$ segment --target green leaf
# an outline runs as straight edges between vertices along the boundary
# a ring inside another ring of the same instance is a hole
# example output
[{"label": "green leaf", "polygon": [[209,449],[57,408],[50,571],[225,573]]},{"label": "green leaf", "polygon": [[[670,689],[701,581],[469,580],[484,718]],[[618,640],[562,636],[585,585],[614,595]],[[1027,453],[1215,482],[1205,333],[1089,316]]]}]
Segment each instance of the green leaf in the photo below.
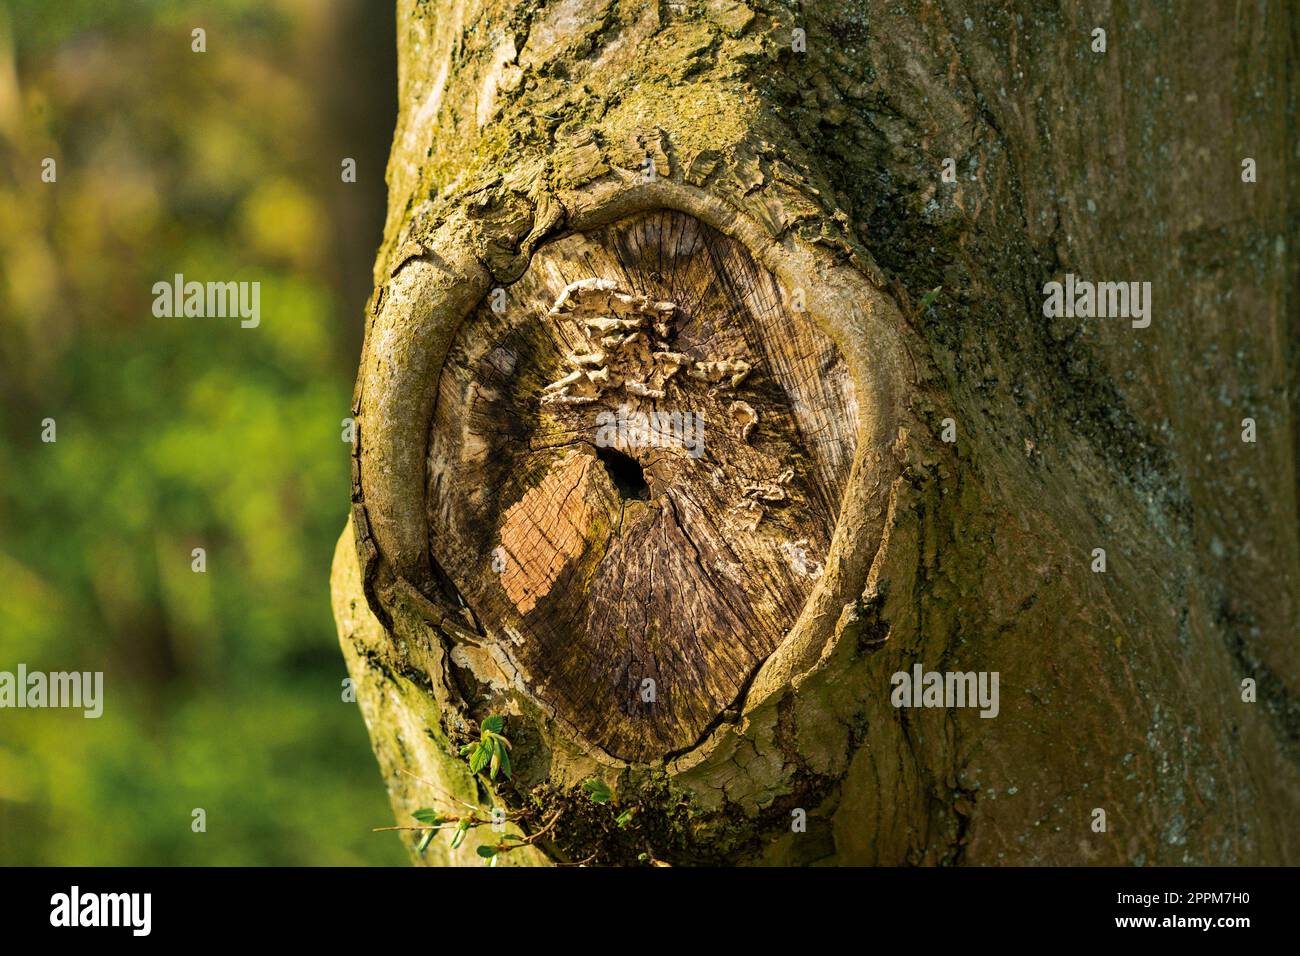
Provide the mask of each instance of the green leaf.
[{"label": "green leaf", "polygon": [[423,853],[429,845],[437,831],[432,829],[423,832],[416,849],[416,853]]},{"label": "green leaf", "polygon": [[616,825],[620,828],[625,828],[631,821],[635,813],[635,806],[626,810],[615,819]]},{"label": "green leaf", "polygon": [[442,819],[441,813],[431,808],[422,808],[414,811],[412,815],[414,819],[421,823],[437,825]]},{"label": "green leaf", "polygon": [[475,850],[478,856],[486,859],[494,857],[498,853],[498,849],[496,846],[486,845],[481,845]]},{"label": "green leaf", "polygon": [[612,797],[612,792],[606,783],[601,780],[593,778],[583,783],[583,787],[591,797],[592,801],[598,804],[606,804]]},{"label": "green leaf", "polygon": [[921,301],[917,310],[918,314],[925,311],[938,297],[944,287],[938,286],[933,289],[924,296]]},{"label": "green leaf", "polygon": [[512,770],[508,755],[511,744],[500,732],[504,726],[504,718],[499,715],[490,715],[481,722],[480,729],[480,739],[476,742],[460,747],[460,754],[467,757],[469,767],[472,773],[477,774],[488,768],[491,779],[495,780],[500,772],[504,770],[506,778],[511,778]]},{"label": "green leaf", "polygon": [[461,820],[453,836],[451,843],[451,849],[456,849],[461,845],[468,830],[469,826],[468,820]]},{"label": "green leaf", "polygon": [[479,744],[470,756],[469,765],[472,773],[478,774],[485,767],[489,760],[487,748]]}]

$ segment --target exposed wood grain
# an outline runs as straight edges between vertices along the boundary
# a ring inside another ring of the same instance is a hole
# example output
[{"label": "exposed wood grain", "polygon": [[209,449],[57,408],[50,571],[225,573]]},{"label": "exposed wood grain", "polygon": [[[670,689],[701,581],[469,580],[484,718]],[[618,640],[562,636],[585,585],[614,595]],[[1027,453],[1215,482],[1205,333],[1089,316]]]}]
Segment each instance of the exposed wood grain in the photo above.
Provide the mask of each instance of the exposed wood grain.
[{"label": "exposed wood grain", "polygon": [[[496,313],[490,298],[462,327],[442,372],[431,442],[428,497],[434,556],[538,696],[595,743],[621,758],[645,762],[689,746],[737,696],[755,669],[783,639],[821,571],[855,445],[856,409],[851,381],[835,348],[805,314],[784,310],[774,280],[735,242],[680,213],[660,212],[545,245]],[[635,414],[676,413],[684,418],[639,424]],[[575,282],[604,280],[599,289],[571,289]],[[633,426],[618,433],[619,414]]]}]

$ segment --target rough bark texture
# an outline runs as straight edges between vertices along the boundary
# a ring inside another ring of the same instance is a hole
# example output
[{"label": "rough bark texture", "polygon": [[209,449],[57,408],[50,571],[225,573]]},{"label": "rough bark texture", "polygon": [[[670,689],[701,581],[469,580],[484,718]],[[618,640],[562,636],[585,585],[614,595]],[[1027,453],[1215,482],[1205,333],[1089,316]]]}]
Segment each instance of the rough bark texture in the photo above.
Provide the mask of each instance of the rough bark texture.
[{"label": "rough bark texture", "polygon": [[[406,2],[399,4],[400,114],[389,171],[389,213],[357,388],[353,518],[335,557],[334,593],[340,636],[398,817],[454,799],[520,813],[523,830],[560,814],[546,837],[503,862],[956,863],[1297,863],[1300,540],[1297,535],[1294,122],[1296,17],[1283,3],[1113,3],[1092,14],[1029,2],[816,3]],[[706,409],[706,457],[621,448],[647,480],[629,496],[593,443],[591,415],[627,400],[627,382],[664,392],[629,404]],[[585,317],[616,316],[609,301],[588,315],[550,314],[563,288],[585,278],[674,305],[674,338],[644,330],[633,365],[605,362],[619,386],[584,375]],[[1043,317],[1043,284],[1069,273],[1094,281],[1150,281],[1153,321]],[[892,706],[891,675],[919,663],[927,670],[999,672],[1001,712]],[[505,714],[515,771],[509,782],[472,776],[455,749],[488,714]],[[787,500],[757,499],[769,515],[748,531],[725,520],[777,460],[792,465]],[[724,358],[752,367],[738,385],[685,373]],[[624,826],[580,789],[593,776],[611,785]],[[473,863],[477,837],[453,853],[440,838],[419,860]],[[653,351],[686,356],[667,388]],[[667,267],[658,259],[688,233],[700,243]],[[800,423],[812,416],[835,438],[823,448]],[[635,696],[647,676],[660,692],[646,708]],[[1243,158],[1257,161],[1258,182],[1242,182]],[[1258,441],[1242,442],[1242,419],[1256,421]],[[1242,679],[1257,681],[1258,701],[1243,701]],[[785,558],[805,540],[803,571]]]}]

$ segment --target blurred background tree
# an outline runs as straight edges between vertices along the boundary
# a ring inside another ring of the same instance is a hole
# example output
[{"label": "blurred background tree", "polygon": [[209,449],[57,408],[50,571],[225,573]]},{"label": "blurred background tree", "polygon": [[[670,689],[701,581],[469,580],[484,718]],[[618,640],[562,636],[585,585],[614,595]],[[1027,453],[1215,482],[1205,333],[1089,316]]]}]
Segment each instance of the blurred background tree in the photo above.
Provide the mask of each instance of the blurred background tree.
[{"label": "blurred background tree", "polygon": [[[357,707],[345,697],[325,582],[349,487],[348,449],[341,439],[384,206],[383,171],[396,110],[392,5],[358,0],[224,0],[204,3],[0,0],[0,669],[104,671],[105,713],[96,721],[69,711],[0,710],[0,864],[350,864],[403,862],[397,838],[368,832],[390,815]],[[151,286],[177,273],[191,280],[261,282],[261,325],[243,330],[236,319],[153,317]],[[191,550],[206,548],[207,573],[191,571]],[[191,30],[206,30],[206,53],[191,52]],[[207,832],[191,832],[192,809],[206,810]],[[40,441],[45,417],[57,422],[57,443]],[[356,159],[357,183],[341,181],[343,159]],[[40,179],[46,157],[56,160],[57,183]]]}]

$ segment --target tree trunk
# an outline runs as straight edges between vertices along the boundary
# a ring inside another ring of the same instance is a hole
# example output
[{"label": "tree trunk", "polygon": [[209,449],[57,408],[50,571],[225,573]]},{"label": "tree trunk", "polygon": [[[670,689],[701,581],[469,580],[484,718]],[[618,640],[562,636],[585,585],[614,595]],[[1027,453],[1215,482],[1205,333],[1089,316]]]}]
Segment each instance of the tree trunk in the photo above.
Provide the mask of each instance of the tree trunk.
[{"label": "tree trunk", "polygon": [[[1296,863],[1298,589],[1295,275],[1291,262],[1295,15],[1283,3],[1115,4],[1101,20],[1035,3],[918,2],[447,2],[399,4],[400,113],[388,174],[389,208],[356,393],[353,514],[335,557],[333,594],[342,645],[400,825],[422,806],[458,818],[503,809],[513,841],[479,825],[459,847],[404,830],[418,861],[469,864],[504,841],[501,863],[1265,864]],[[465,755],[490,715],[503,716],[512,774],[473,773]]]}]

